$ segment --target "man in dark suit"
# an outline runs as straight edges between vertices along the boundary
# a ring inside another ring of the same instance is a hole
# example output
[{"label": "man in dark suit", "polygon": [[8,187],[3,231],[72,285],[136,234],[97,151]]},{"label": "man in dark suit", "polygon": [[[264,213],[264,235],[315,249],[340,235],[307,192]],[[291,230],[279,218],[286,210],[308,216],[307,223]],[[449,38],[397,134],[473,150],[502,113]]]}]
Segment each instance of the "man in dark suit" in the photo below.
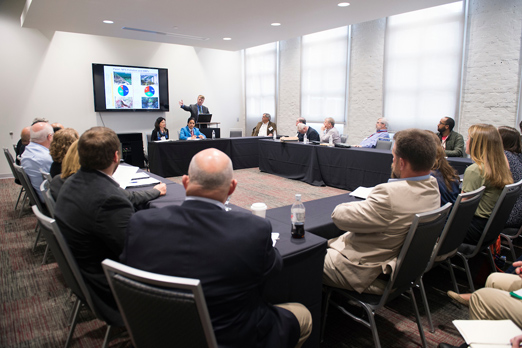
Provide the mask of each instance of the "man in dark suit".
[{"label": "man in dark suit", "polygon": [[67,179],[61,189],[56,202],[55,217],[59,227],[65,238],[78,264],[94,302],[108,323],[123,327],[123,322],[100,263],[106,258],[118,260],[123,248],[126,228],[134,209],[132,204],[117,183],[111,176],[118,166],[120,158],[119,151],[120,143],[116,133],[108,128],[100,127],[94,127],[82,134],[79,140],[78,147],[81,168],[78,172]]},{"label": "man in dark suit", "polygon": [[173,206],[136,213],[130,220],[124,251],[121,256],[121,261],[132,267],[151,272],[167,275],[200,279],[218,344],[221,348],[268,347],[272,348],[301,346],[311,332],[311,314],[302,304],[288,303],[274,306],[264,300],[262,295],[265,279],[282,269],[282,259],[278,251],[272,245],[271,234],[272,228],[268,220],[244,212],[225,211],[224,202],[235,190],[237,182],[233,177],[232,162],[225,153],[212,148],[199,152],[191,161],[188,172],[182,179],[187,198],[181,206]]},{"label": "man in dark suit", "polygon": [[320,141],[320,137],[317,131],[311,127],[305,124],[301,123],[300,122],[297,126],[299,136],[299,141],[303,141],[304,140],[304,136],[305,134],[308,140],[309,141]]},{"label": "man in dark suit", "polygon": [[[190,117],[194,118],[195,122],[198,123],[198,115],[202,113],[209,113],[209,109],[205,106],[203,104],[205,98],[203,95],[199,95],[197,99],[197,103],[196,104],[192,104],[188,106],[184,105],[184,103],[182,99],[179,103],[179,104],[182,109],[191,113]],[[206,128],[206,126],[207,125],[200,125],[200,128]]]}]

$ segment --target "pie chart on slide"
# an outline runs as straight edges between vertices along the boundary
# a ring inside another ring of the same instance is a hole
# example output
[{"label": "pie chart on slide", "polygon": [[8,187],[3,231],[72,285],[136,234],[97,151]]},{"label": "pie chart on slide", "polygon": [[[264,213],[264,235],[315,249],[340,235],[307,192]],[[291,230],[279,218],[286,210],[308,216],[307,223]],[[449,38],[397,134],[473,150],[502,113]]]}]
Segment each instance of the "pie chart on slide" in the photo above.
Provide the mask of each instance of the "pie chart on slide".
[{"label": "pie chart on slide", "polygon": [[148,86],[146,87],[145,87],[144,91],[146,95],[150,97],[154,95],[155,91],[153,87],[152,86]]},{"label": "pie chart on slide", "polygon": [[124,85],[120,85],[118,88],[118,93],[122,96],[127,96],[129,92],[129,91],[128,87]]}]

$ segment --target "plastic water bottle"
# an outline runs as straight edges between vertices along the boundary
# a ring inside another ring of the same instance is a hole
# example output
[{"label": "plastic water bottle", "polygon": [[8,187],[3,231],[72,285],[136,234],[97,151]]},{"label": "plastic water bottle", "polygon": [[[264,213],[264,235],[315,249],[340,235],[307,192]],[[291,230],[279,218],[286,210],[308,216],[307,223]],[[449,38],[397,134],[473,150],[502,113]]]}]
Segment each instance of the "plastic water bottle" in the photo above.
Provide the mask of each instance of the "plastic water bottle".
[{"label": "plastic water bottle", "polygon": [[333,135],[330,135],[329,140],[329,145],[327,146],[332,147],[334,146],[333,141]]},{"label": "plastic water bottle", "polygon": [[292,238],[304,238],[305,232],[304,226],[305,220],[305,208],[301,200],[301,194],[296,194],[295,196],[296,200],[293,204],[291,208],[291,216],[292,228],[291,230]]},{"label": "plastic water bottle", "polygon": [[273,136],[273,140],[276,141],[277,139],[276,131],[274,129]]},{"label": "plastic water bottle", "polygon": [[306,133],[305,133],[303,137],[303,142],[304,144],[308,144],[308,139]]},{"label": "plastic water bottle", "polygon": [[215,138],[215,132],[213,129],[212,134],[212,140],[216,139]]}]

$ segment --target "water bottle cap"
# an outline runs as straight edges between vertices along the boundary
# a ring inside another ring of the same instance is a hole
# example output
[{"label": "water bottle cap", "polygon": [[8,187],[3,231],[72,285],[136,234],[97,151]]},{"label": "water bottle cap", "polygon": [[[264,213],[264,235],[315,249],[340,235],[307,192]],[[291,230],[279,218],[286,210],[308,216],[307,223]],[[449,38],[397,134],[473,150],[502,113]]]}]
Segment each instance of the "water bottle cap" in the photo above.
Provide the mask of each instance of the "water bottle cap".
[{"label": "water bottle cap", "polygon": [[296,194],[295,197],[298,201],[299,200],[301,199],[301,194]]}]

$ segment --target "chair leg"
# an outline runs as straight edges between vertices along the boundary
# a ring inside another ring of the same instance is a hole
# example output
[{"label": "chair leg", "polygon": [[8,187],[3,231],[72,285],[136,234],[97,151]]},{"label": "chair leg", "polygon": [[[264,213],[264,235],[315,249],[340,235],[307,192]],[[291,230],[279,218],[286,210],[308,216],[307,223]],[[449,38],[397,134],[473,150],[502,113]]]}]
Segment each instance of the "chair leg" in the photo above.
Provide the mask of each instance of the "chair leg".
[{"label": "chair leg", "polygon": [[375,320],[375,313],[372,309],[368,307],[363,304],[363,306],[362,306],[366,311],[368,315],[368,317],[370,328],[372,332],[372,336],[374,341],[374,344],[375,348],[381,348],[377,327]]},{"label": "chair leg", "polygon": [[488,246],[487,249],[487,254],[488,260],[492,269],[492,272],[497,272],[497,269],[494,260],[493,255],[490,248]]},{"label": "chair leg", "polygon": [[111,325],[107,325],[107,330],[104,339],[103,343],[102,348],[107,348],[110,341],[111,340],[109,340],[112,329],[112,327]]},{"label": "chair leg", "polygon": [[512,239],[508,237],[507,239],[508,243],[512,258],[512,259],[514,263],[517,259],[513,244]]},{"label": "chair leg", "polygon": [[46,264],[49,248],[49,245],[47,245],[45,250],[42,262],[41,266],[42,264],[42,266]]},{"label": "chair leg", "polygon": [[328,311],[329,301],[331,296],[332,290],[331,288],[327,288],[326,296],[324,305],[324,309],[322,314],[322,318],[320,336],[320,342],[323,342],[326,323],[326,319]]},{"label": "chair leg", "polygon": [[33,246],[33,252],[34,252],[37,246],[40,236],[41,231],[39,227],[39,225],[37,225],[36,229],[38,230],[35,242]]},{"label": "chair leg", "polygon": [[[72,308],[71,313],[68,320],[68,325],[72,325],[74,317],[76,311],[76,307],[77,307],[80,300],[81,299],[77,298],[76,299],[74,303]],[[72,290],[70,295],[71,297],[72,295]]]},{"label": "chair leg", "polygon": [[435,330],[433,323],[429,306],[425,290],[422,279],[422,276],[421,276],[418,283],[419,283],[419,288],[424,307],[425,307],[426,314],[428,321],[430,329],[429,331],[433,333]]},{"label": "chair leg", "polygon": [[20,209],[18,218],[20,218],[23,212],[27,199],[27,194],[28,193],[24,192],[24,197],[22,201],[22,204],[21,209]]},{"label": "chair leg", "polygon": [[[22,193],[24,193],[23,187],[21,187],[18,198],[16,203],[14,211],[15,210],[16,212],[17,208],[17,207],[20,201],[20,199],[22,195]],[[25,196],[24,197],[25,199]]]},{"label": "chair leg", "polygon": [[468,261],[465,257],[462,257],[463,262],[464,264],[465,270],[467,277],[469,285],[470,290],[472,290],[469,292],[474,292],[475,290],[473,281],[470,270],[469,266]]},{"label": "chair leg", "polygon": [[74,313],[73,318],[69,332],[68,336],[66,341],[65,348],[68,348],[71,341],[72,337],[74,333],[75,327],[77,323],[79,310],[81,306],[82,302],[78,298],[78,300],[75,304],[74,310],[73,313]]},{"label": "chair leg", "polygon": [[427,347],[427,344],[422,325],[421,326],[421,321],[419,311],[412,288],[410,288],[409,291],[411,298],[412,304],[414,308],[417,323],[419,332],[421,338],[422,346],[425,348]]},{"label": "chair leg", "polygon": [[449,259],[446,259],[445,262],[447,265],[450,275],[455,292],[458,294],[460,293],[459,290],[454,272],[454,270],[452,264]]}]

